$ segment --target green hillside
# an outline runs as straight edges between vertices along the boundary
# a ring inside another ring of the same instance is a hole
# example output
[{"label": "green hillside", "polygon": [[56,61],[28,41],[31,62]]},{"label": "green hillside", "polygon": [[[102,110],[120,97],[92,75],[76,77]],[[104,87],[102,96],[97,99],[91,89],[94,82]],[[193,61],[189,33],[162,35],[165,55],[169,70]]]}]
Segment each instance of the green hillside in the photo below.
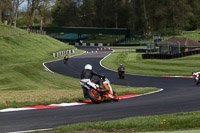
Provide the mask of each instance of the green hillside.
[{"label": "green hillside", "polygon": [[[63,75],[53,74],[45,71],[42,65],[43,62],[56,59],[52,57],[52,53],[58,51],[68,49],[74,49],[74,46],[69,46],[45,35],[29,34],[25,31],[15,28],[1,24],[0,25],[0,33],[8,33],[6,37],[0,37],[0,107],[4,106],[5,101],[9,101],[9,106],[16,106],[12,103],[24,102],[28,102],[41,101],[37,99],[49,101],[49,99],[56,99],[56,97],[63,98],[66,90],[57,91],[57,94],[55,89],[65,89],[66,87],[70,89],[75,86],[69,85],[68,86],[68,82],[73,82],[72,79],[66,81],[67,77],[61,76]],[[22,33],[20,36],[12,33]],[[76,84],[75,85],[76,87],[80,87]],[[19,107],[20,105],[15,104]]]}]

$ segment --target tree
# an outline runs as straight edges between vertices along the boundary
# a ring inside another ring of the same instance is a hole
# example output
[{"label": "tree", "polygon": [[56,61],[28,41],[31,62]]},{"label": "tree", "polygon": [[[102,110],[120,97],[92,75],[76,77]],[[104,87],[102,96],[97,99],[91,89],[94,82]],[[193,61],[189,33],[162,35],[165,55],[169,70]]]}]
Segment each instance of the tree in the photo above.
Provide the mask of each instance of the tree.
[{"label": "tree", "polygon": [[116,20],[114,21],[117,21],[116,28],[128,28],[129,27],[129,23],[128,23],[130,16],[131,13],[129,7],[129,3],[123,3],[123,1],[120,5],[120,9],[118,6],[117,12],[117,16],[118,16]]},{"label": "tree", "polygon": [[38,9],[39,5],[39,2],[40,4],[41,0],[27,0],[27,10],[26,14],[27,24],[27,28],[28,28],[32,27],[35,14],[37,9]]},{"label": "tree", "polygon": [[148,27],[151,26],[151,30],[159,31],[157,33],[165,33],[169,31],[174,34],[178,30],[186,29],[187,27],[191,28],[196,27],[200,27],[200,0],[57,0],[57,1],[54,7],[53,13],[54,23],[59,25],[72,26],[85,26],[89,27],[92,26],[108,28],[129,28],[139,33],[146,33],[149,31]]},{"label": "tree", "polygon": [[5,1],[7,0],[1,0],[0,3],[0,22],[2,22],[2,16],[3,12],[5,9]]},{"label": "tree", "polygon": [[172,28],[172,33],[175,33],[175,30],[179,28],[182,28],[184,26],[184,22],[186,22],[188,11],[187,9],[190,8],[187,6],[189,6],[187,2],[187,0],[178,0],[174,1],[173,0],[169,1],[166,5],[169,7],[167,11],[168,13],[168,17],[167,15],[168,21],[169,26],[168,24],[168,26]]},{"label": "tree", "polygon": [[94,19],[95,13],[94,0],[83,0],[83,2],[81,6],[80,7],[79,15],[80,19],[80,26],[86,26],[84,27],[94,26]]},{"label": "tree", "polygon": [[124,0],[95,0],[95,7],[96,11],[94,19],[95,23],[96,21],[96,26],[101,27],[118,28],[125,25],[127,26],[128,17],[126,16],[129,14],[127,9],[126,6],[127,6],[124,2]]},{"label": "tree", "polygon": [[80,8],[79,4],[78,4],[73,0],[57,0],[54,7],[53,8],[53,12],[52,14],[54,19],[53,22],[58,25],[61,26],[78,26],[80,22],[79,18],[81,17],[78,16],[79,10],[79,6]]},{"label": "tree", "polygon": [[147,29],[149,25],[149,22],[147,14],[146,4],[146,0],[143,0],[143,4],[144,14],[144,19],[146,24],[145,28],[146,27],[145,29]]},{"label": "tree", "polygon": [[39,4],[38,10],[40,18],[40,31],[42,31],[43,27],[43,23],[46,22],[51,19],[50,15],[51,17],[51,5],[53,5],[54,1],[55,0],[41,0]]},{"label": "tree", "polygon": [[12,0],[13,10],[14,14],[13,12],[14,16],[14,25],[16,28],[17,23],[18,13],[19,6],[26,0]]},{"label": "tree", "polygon": [[129,10],[129,17],[127,22],[128,26],[129,27],[131,31],[135,31],[136,25],[135,27],[136,18],[135,20],[136,16],[135,10],[136,6],[136,5],[135,1],[131,1],[127,6],[129,7],[127,7]]},{"label": "tree", "polygon": [[9,20],[11,20],[11,14],[13,9],[12,6],[11,0],[1,0],[0,3],[0,22],[3,22],[4,19]]},{"label": "tree", "polygon": [[188,2],[191,7],[192,13],[189,14],[189,19],[188,17],[187,23],[185,27],[186,29],[190,28],[188,29],[195,29],[200,28],[200,0],[191,0],[193,1],[189,0],[188,1]]}]

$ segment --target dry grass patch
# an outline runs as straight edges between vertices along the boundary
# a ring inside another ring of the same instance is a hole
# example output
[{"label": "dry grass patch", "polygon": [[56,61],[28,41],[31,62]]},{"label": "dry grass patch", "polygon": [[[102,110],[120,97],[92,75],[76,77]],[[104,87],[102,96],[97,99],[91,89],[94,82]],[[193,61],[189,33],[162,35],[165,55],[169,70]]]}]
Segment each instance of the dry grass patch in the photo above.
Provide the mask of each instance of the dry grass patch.
[{"label": "dry grass patch", "polygon": [[9,101],[14,102],[12,101],[19,102],[38,101],[49,101],[58,100],[62,98],[70,97],[74,97],[73,98],[82,96],[82,91],[81,89],[79,90],[33,90],[15,91],[2,91],[0,94],[0,103],[4,103],[5,101]]}]

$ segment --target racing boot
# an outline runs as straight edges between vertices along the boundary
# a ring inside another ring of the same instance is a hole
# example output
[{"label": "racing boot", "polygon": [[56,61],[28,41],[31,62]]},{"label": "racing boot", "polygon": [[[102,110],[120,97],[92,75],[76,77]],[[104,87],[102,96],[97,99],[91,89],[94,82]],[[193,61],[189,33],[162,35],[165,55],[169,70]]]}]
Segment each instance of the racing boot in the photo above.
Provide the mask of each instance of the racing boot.
[{"label": "racing boot", "polygon": [[84,96],[86,98],[88,98],[87,92],[86,88],[82,87]]},{"label": "racing boot", "polygon": [[85,98],[89,98],[88,95],[84,95]]}]

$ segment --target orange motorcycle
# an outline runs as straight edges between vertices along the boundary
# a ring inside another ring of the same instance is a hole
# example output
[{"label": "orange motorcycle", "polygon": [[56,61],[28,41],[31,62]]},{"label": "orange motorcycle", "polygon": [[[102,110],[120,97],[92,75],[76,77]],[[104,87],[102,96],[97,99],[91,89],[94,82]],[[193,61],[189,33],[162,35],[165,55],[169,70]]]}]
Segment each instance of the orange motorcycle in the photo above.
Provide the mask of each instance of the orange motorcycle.
[{"label": "orange motorcycle", "polygon": [[104,87],[109,91],[104,92],[102,91],[101,90],[98,84],[94,84],[96,83],[90,81],[90,79],[83,79],[80,81],[81,87],[82,85],[83,90],[86,90],[87,97],[94,103],[97,103],[95,104],[101,103],[105,101],[111,101],[111,100],[115,101],[119,101],[119,97],[116,93],[112,88],[110,82],[107,78],[101,78],[102,81],[103,79],[103,83]]}]

